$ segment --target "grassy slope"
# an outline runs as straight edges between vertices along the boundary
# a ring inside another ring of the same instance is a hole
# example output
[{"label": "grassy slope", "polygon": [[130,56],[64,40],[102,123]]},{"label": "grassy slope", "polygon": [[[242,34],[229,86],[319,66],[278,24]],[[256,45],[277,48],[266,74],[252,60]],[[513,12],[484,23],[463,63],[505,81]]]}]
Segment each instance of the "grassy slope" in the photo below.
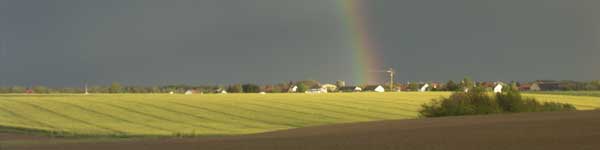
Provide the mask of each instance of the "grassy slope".
[{"label": "grassy slope", "polygon": [[[0,95],[0,126],[33,131],[52,131],[65,132],[83,135],[106,136],[123,135],[146,136],[151,135],[155,136],[180,134],[185,135],[229,135],[255,133],[285,129],[330,124],[382,120],[416,118],[420,105],[432,99],[451,94],[446,92],[430,92],[426,93],[352,93],[311,95],[307,94],[269,94],[265,95],[253,94],[205,95],[136,95],[132,94],[116,95]],[[580,109],[587,109],[600,108],[600,98],[594,97],[545,95],[534,94],[525,94],[546,101],[555,101],[573,103]]]}]

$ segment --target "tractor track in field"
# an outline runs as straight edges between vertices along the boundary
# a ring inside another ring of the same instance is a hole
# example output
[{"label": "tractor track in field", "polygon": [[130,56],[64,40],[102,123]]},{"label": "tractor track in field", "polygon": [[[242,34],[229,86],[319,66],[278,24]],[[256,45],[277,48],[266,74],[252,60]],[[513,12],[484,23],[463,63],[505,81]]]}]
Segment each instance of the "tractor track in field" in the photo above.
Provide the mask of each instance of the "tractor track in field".
[{"label": "tractor track in field", "polygon": [[277,125],[279,126],[292,127],[296,125],[290,126],[290,124],[284,124],[282,123],[269,121],[260,119],[252,118],[225,112],[219,111],[212,109],[195,105],[192,105],[175,102],[167,102],[170,103],[182,106],[186,106],[192,108],[199,109],[211,112],[234,117],[246,120],[255,122],[264,123],[272,125]]},{"label": "tractor track in field", "polygon": [[23,121],[25,121],[33,123],[37,125],[39,125],[43,127],[46,127],[51,129],[55,129],[57,128],[53,126],[36,120],[31,119],[28,117],[23,116],[11,110],[7,109],[3,107],[1,108],[0,109],[16,117],[23,119]]},{"label": "tractor track in field", "polygon": [[[210,128],[206,128],[202,126],[191,124],[186,123],[181,121],[174,120],[152,114],[147,113],[124,107],[113,104],[107,103],[101,103],[115,108],[117,108],[130,112],[145,116],[159,120],[175,123],[186,126],[194,127],[198,127],[207,129],[211,129]],[[170,131],[173,133],[177,133],[177,131]],[[215,130],[213,129],[212,129],[210,130]]]},{"label": "tractor track in field", "polygon": [[[364,100],[367,101],[371,101],[383,103],[390,104],[395,105],[393,106],[400,105],[404,105],[418,107],[422,106],[418,104],[417,104],[402,102],[404,101],[390,100],[385,100],[382,98],[373,98],[375,99]],[[345,96],[342,98],[340,98],[341,101],[357,103],[362,103],[369,104],[362,101],[358,98],[350,96]],[[408,111],[412,111],[410,110],[404,109],[400,107],[388,107],[390,108],[399,109]],[[348,99],[354,99],[352,100],[346,100]]]},{"label": "tractor track in field", "polygon": [[[265,129],[258,126],[250,125],[237,122],[230,121],[226,120],[220,120],[212,119],[207,117],[203,117],[199,116],[196,114],[184,113],[186,114],[198,117],[199,118],[206,118],[206,120],[212,120],[212,121],[224,124],[236,124],[241,126],[242,127],[250,128],[255,129]],[[180,103],[176,103],[166,102],[169,103],[183,107],[185,107],[197,110],[201,110],[214,113],[226,115],[220,112],[209,111],[209,110],[197,108],[191,106],[179,104]]]},{"label": "tractor track in field", "polygon": [[[330,106],[344,108],[358,110],[366,112],[376,113],[379,114],[396,116],[407,117],[411,117],[413,116],[408,116],[403,114],[399,114],[393,113],[388,112],[378,111],[374,109],[363,108],[354,106],[340,104],[338,103],[325,101],[328,99],[323,99],[321,100],[306,100],[309,101],[313,101],[313,102],[325,105],[329,105]],[[382,120],[387,118],[385,118],[377,117],[376,119],[378,120]]]},{"label": "tractor track in field", "polygon": [[121,118],[114,115],[112,115],[96,111],[92,109],[88,109],[83,107],[79,105],[64,102],[56,101],[52,101],[54,102],[61,103],[65,105],[68,105],[73,107],[78,108],[84,111],[90,112],[96,114],[110,118],[136,126],[140,126],[148,128],[166,132],[173,132],[166,129],[146,124],[140,122],[140,123],[133,122],[126,119]]},{"label": "tractor track in field", "polygon": [[371,120],[377,119],[370,116],[354,113],[349,112],[345,112],[337,111],[321,107],[318,106],[320,105],[314,106],[316,105],[300,105],[291,103],[287,103],[276,101],[268,101],[271,103],[275,103],[285,105],[302,108],[311,109],[321,111],[330,112],[339,114],[347,116],[359,117]]},{"label": "tractor track in field", "polygon": [[[410,110],[403,108],[398,107],[382,106],[373,106],[372,104],[359,101],[355,101],[341,100],[345,102],[342,103],[361,105],[370,105],[374,107],[380,107],[392,110],[401,110],[410,112],[414,112],[414,110]],[[396,116],[412,117],[413,116],[408,116],[401,114],[392,113],[380,111],[373,111],[370,109],[361,109],[363,110],[371,112],[374,112],[384,114],[390,114]],[[339,105],[341,106],[355,107],[352,109],[359,109],[354,106],[350,105]],[[330,102],[330,104],[334,104],[338,105],[340,104],[335,102]],[[396,103],[395,105],[397,105]]]},{"label": "tractor track in field", "polygon": [[57,112],[44,107],[38,105],[20,101],[15,101],[15,102],[31,106],[40,110],[45,111],[52,114],[59,116],[63,118],[77,122],[93,127],[104,130],[108,131],[111,133],[113,133],[124,134],[125,132],[107,127],[101,126],[97,124],[83,120],[73,117],[63,114]]},{"label": "tractor track in field", "polygon": [[[262,114],[264,116],[269,116],[282,119],[291,120],[300,120],[300,119],[282,115],[276,114],[271,113],[257,110],[240,107],[236,105],[230,104],[225,104],[209,102],[208,101],[204,103],[206,103],[211,105],[218,106],[226,108],[232,108],[249,112],[253,112],[258,114]],[[282,124],[287,126],[296,128],[301,127],[303,127],[303,125],[293,124],[295,123],[279,123],[277,124]],[[310,124],[313,122],[307,122],[303,124]]]},{"label": "tractor track in field", "polygon": [[[190,117],[203,120],[212,120],[202,117],[200,117],[190,113],[179,111],[174,110],[149,104],[141,102],[125,101],[126,102],[134,104],[136,104],[149,107],[160,110],[175,114],[182,114],[187,116]],[[202,125],[201,125],[194,123],[189,123],[192,125],[199,126],[207,129],[211,129],[217,131],[226,131],[233,132],[233,130],[226,129],[213,127]],[[220,123],[222,122],[217,122]]]},{"label": "tractor track in field", "polygon": [[270,106],[265,104],[259,103],[252,103],[249,101],[245,101],[247,102],[241,102],[250,105],[252,105],[266,108],[279,110],[283,111],[292,112],[305,115],[314,115],[326,118],[332,119],[341,120],[341,118],[331,116],[317,113],[310,113],[306,112],[298,111],[292,109],[288,109],[272,106]]}]

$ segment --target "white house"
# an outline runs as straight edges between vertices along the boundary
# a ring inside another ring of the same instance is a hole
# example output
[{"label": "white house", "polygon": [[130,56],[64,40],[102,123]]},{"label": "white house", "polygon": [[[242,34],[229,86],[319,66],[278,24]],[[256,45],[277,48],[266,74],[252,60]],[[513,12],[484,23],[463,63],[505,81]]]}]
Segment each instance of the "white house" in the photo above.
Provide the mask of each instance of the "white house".
[{"label": "white house", "polygon": [[327,89],[325,88],[317,88],[315,89],[310,89],[306,91],[305,92],[305,93],[312,94],[328,93]]},{"label": "white house", "polygon": [[494,89],[494,93],[501,93],[503,88],[503,85],[499,83],[494,87],[493,91]]},{"label": "white house", "polygon": [[323,88],[327,90],[328,91],[336,91],[337,90],[337,86],[332,84],[325,84],[320,87]]},{"label": "white house", "polygon": [[429,87],[429,84],[426,84],[422,86],[419,90],[419,92],[426,92],[428,87]]},{"label": "white house", "polygon": [[385,92],[385,88],[384,87],[380,85],[381,86],[377,86],[374,90],[376,92]]},{"label": "white house", "polygon": [[385,88],[383,86],[379,85],[375,85],[373,86],[369,86],[365,87],[365,91],[381,92],[385,92]]},{"label": "white house", "polygon": [[187,95],[191,95],[195,93],[195,91],[193,90],[188,90],[183,94]]},{"label": "white house", "polygon": [[360,87],[356,87],[355,86],[354,91],[358,92],[362,91],[362,88]]},{"label": "white house", "polygon": [[289,92],[293,93],[297,92],[298,86],[295,85],[291,87],[288,91]]}]

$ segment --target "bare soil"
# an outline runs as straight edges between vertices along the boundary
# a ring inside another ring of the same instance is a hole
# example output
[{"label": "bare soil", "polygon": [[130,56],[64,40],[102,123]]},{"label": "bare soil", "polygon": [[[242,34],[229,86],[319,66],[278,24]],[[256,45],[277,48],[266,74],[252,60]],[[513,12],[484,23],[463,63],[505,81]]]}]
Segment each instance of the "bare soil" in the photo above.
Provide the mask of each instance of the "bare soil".
[{"label": "bare soil", "polygon": [[[305,128],[251,135],[223,137],[149,139],[114,141],[81,142],[58,144],[39,143],[33,144],[5,144],[2,149],[79,150],[187,150],[325,150],[475,150],[586,150],[595,150],[600,149],[600,111],[580,111],[573,112],[526,113],[520,114],[479,116],[436,118],[432,119],[399,120],[335,125]],[[22,136],[24,135],[0,134],[0,141],[13,138],[28,140],[55,140],[44,138]]]}]

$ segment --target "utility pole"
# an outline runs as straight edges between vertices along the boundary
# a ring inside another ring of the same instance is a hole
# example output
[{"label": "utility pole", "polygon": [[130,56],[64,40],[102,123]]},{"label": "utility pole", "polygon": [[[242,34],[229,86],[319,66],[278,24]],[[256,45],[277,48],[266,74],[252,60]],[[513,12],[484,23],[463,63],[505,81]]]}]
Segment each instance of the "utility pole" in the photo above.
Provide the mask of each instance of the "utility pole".
[{"label": "utility pole", "polygon": [[86,95],[88,95],[89,94],[88,89],[87,81],[84,86],[85,90],[84,88],[85,94]]},{"label": "utility pole", "polygon": [[384,71],[370,71],[373,72],[388,73],[390,78],[389,81],[389,86],[390,90],[393,90],[394,84],[394,77],[396,72],[395,71],[393,68],[389,68],[388,70]]},{"label": "utility pole", "polygon": [[394,80],[395,70],[394,72],[393,68],[389,68],[389,70],[385,72],[389,73],[390,78],[389,85],[390,91],[394,90],[393,89],[394,84]]}]

